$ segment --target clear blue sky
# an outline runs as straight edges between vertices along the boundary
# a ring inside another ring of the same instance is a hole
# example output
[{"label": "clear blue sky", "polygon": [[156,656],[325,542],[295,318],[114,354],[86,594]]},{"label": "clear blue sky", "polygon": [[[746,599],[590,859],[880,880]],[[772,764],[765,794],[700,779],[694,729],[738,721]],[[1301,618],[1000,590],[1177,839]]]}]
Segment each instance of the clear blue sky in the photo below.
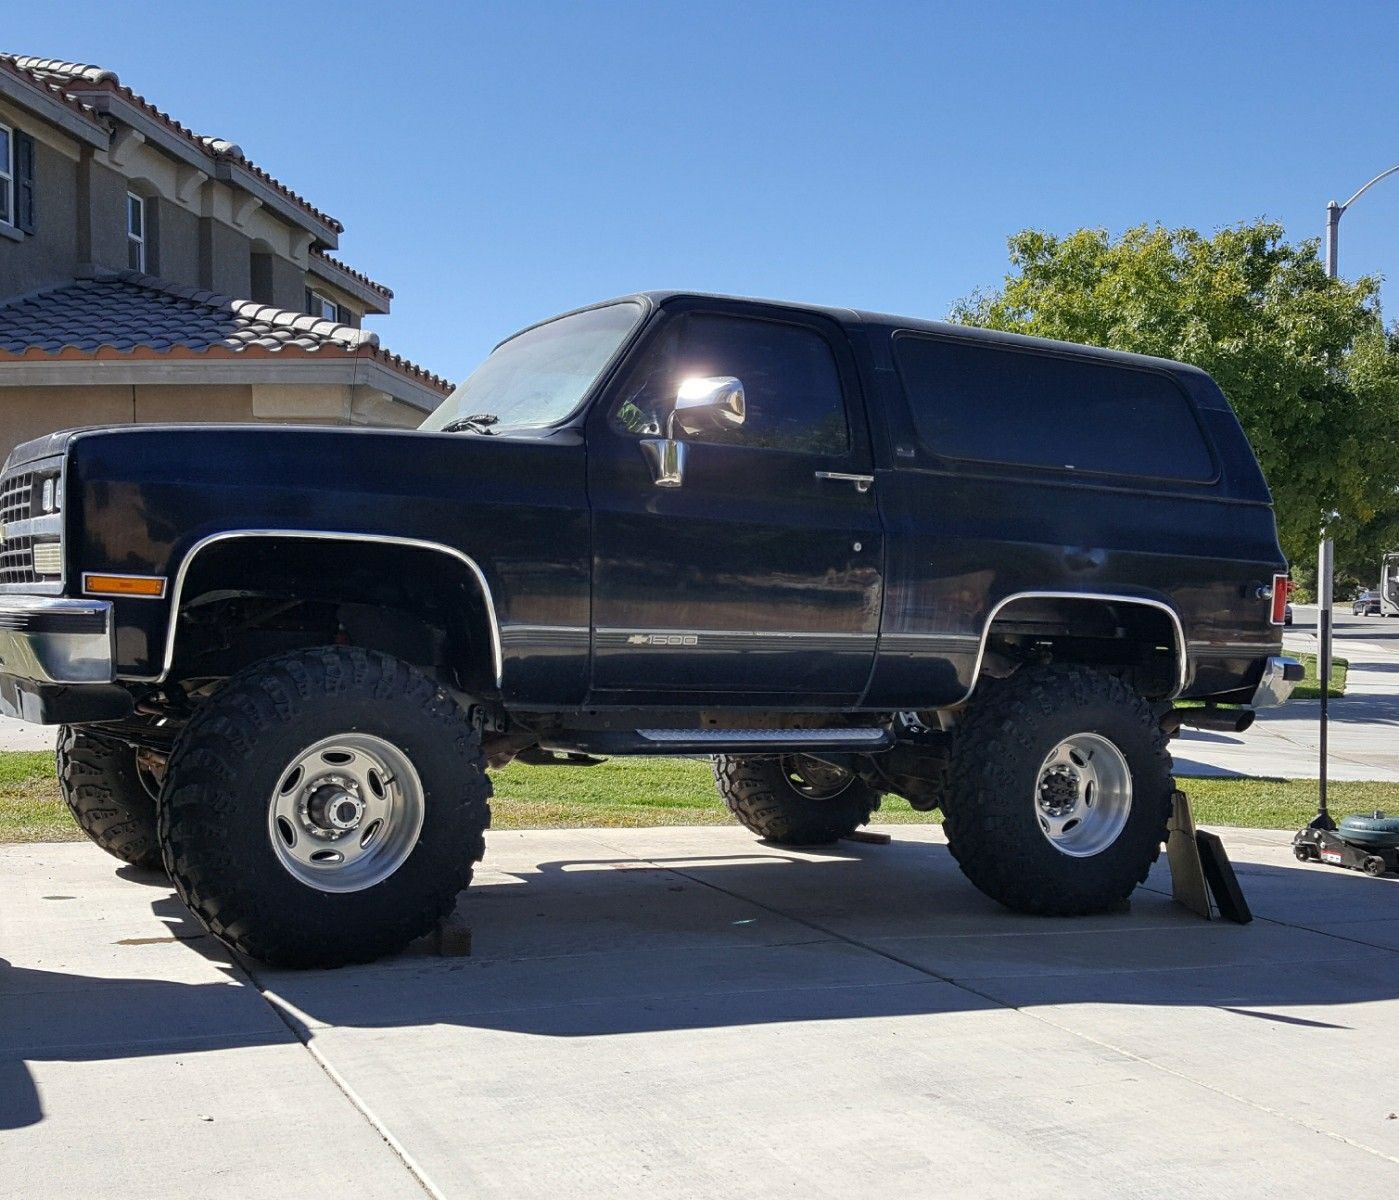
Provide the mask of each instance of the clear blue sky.
[{"label": "clear blue sky", "polygon": [[[1375,3],[1108,3],[980,4],[739,1],[419,3],[107,3],[6,4],[0,44],[6,50],[98,63],[195,130],[235,139],[257,163],[345,223],[340,256],[396,290],[393,317],[372,322],[386,345],[450,377],[462,377],[499,337],[542,316],[621,292],[670,285],[944,316],[953,301],[1004,276],[1006,235],[1027,225],[1055,231],[1156,221],[1205,229],[1267,216],[1297,239],[1321,234],[1325,205],[1399,160],[1399,5]],[[1342,222],[1341,272],[1399,275],[1399,176],[1369,192]]]}]

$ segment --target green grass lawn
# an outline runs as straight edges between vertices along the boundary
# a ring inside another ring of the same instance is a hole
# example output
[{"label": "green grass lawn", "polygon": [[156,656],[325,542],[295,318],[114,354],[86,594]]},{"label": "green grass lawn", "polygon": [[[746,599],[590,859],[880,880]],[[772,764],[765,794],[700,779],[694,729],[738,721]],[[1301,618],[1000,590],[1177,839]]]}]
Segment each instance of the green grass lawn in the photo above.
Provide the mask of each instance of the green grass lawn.
[{"label": "green grass lawn", "polygon": [[[501,829],[723,824],[730,820],[715,791],[708,764],[684,760],[617,759],[592,767],[542,767],[517,764],[495,773],[494,828]],[[1198,823],[1296,829],[1315,815],[1316,781],[1251,779],[1183,779]],[[0,842],[68,841],[81,838],[57,792],[52,756],[46,753],[0,752]],[[1331,806],[1339,813],[1374,809],[1399,810],[1399,783],[1331,783]],[[903,824],[938,820],[938,816],[915,812],[902,800],[888,798],[875,820]]]},{"label": "green grass lawn", "polygon": [[[1316,655],[1307,653],[1299,653],[1295,656],[1302,662],[1306,670],[1303,680],[1298,683],[1292,694],[1294,699],[1320,699],[1320,688],[1318,678],[1318,659]],[[1335,698],[1345,695],[1349,660],[1333,657],[1330,683],[1329,698]]]}]

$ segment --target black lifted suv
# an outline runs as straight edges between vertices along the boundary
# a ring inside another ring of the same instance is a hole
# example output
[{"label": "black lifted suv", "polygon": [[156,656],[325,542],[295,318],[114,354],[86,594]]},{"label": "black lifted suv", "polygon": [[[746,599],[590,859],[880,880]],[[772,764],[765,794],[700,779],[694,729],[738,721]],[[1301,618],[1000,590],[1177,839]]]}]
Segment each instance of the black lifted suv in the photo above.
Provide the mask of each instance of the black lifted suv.
[{"label": "black lifted suv", "polygon": [[77,821],[101,847],[138,866],[164,865],[183,899],[213,933],[247,955],[290,966],[361,962],[399,949],[449,912],[483,853],[492,769],[513,760],[585,767],[602,755],[712,755],[718,791],[740,823],[777,844],[829,843],[865,824],[886,793],[943,813],[950,849],[976,887],[1017,911],[1082,915],[1119,904],[1145,876],[1164,841],[1173,788],[1167,741],[1182,723],[1242,730],[1256,707],[1283,701],[1301,668],[1279,654],[1286,572],[1264,478],[1227,400],[1204,372],[1178,363],[875,314],[673,292],[613,300],[536,325],[503,342],[417,431],[241,426],[141,426],[61,432],[16,448],[0,481],[0,707],[27,720],[59,725],[58,776]]}]

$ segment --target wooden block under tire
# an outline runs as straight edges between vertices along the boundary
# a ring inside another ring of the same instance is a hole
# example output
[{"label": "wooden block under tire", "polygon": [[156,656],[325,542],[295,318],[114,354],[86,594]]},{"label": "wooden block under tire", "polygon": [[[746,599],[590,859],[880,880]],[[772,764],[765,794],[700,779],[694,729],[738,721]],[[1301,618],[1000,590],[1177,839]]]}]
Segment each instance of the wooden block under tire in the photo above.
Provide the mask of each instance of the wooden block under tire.
[{"label": "wooden block under tire", "polygon": [[431,947],[434,954],[440,957],[469,957],[472,952],[472,926],[458,919],[454,914],[441,921],[431,936]]},{"label": "wooden block under tire", "polygon": [[869,844],[884,845],[890,844],[892,839],[890,834],[880,832],[863,830],[856,830],[844,836],[843,840]]}]

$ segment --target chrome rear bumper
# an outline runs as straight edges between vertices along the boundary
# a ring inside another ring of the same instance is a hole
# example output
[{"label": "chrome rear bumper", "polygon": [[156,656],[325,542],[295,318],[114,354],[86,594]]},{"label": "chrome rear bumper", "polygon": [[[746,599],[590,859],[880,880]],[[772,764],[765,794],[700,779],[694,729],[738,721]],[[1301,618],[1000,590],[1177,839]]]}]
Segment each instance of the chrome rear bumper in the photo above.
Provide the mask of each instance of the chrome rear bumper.
[{"label": "chrome rear bumper", "polygon": [[1296,685],[1303,677],[1305,672],[1303,664],[1299,660],[1285,656],[1270,656],[1267,661],[1250,703],[1253,708],[1275,707],[1286,702]]}]

